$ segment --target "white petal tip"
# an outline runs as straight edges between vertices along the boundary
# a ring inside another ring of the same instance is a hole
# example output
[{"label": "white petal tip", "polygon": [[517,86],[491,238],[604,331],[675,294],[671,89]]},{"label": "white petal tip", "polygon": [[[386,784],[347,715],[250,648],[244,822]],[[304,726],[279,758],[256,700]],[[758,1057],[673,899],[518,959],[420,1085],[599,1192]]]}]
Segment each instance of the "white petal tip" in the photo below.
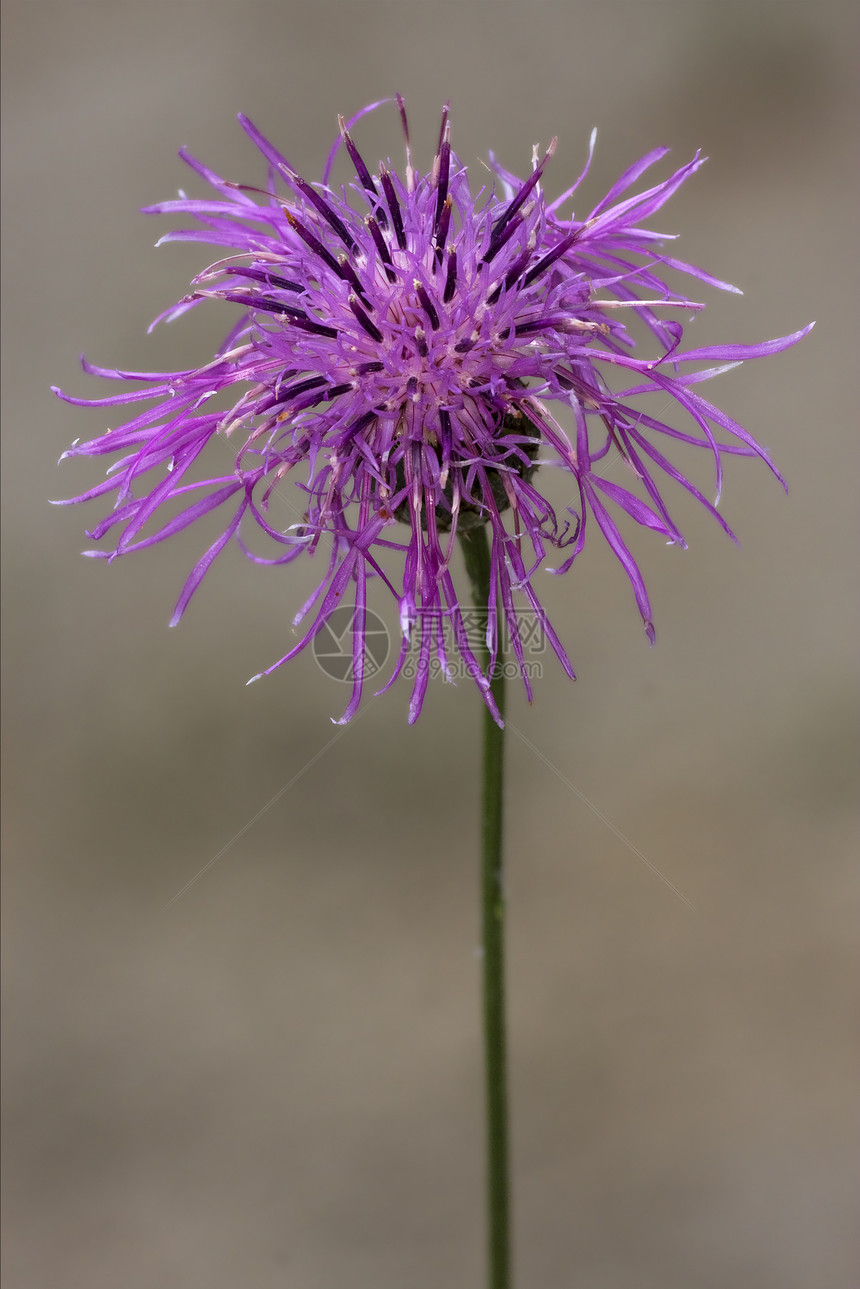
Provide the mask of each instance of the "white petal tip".
[{"label": "white petal tip", "polygon": [[264,673],[258,673],[250,678],[246,683],[246,687],[252,684],[260,679]]}]

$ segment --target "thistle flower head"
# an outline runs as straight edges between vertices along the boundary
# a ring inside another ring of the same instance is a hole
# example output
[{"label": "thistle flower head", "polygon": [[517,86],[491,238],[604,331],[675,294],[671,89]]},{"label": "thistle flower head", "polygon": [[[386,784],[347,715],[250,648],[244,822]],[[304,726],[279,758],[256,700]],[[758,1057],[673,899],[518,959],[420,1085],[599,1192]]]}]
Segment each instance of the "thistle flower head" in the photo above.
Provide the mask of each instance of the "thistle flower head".
[{"label": "thistle flower head", "polygon": [[[767,457],[748,432],[702,397],[695,387],[738,361],[786,349],[809,329],[768,343],[681,350],[684,316],[704,306],[669,290],[661,275],[666,267],[720,289],[735,289],[661,251],[661,236],[641,226],[702,163],[698,156],[662,182],[629,194],[666,149],[657,149],[632,166],[583,220],[560,215],[584,176],[553,202],[544,195],[544,175],[555,141],[521,181],[495,163],[496,188],[473,193],[467,170],[451,149],[447,107],[430,173],[413,170],[403,101],[398,100],[406,142],[405,172],[383,163],[371,174],[349,132],[366,110],[344,124],[319,184],[308,183],[247,118],[239,120],[268,162],[269,182],[264,191],[225,181],[185,152],[180,155],[217,195],[162,202],[148,211],[192,216],[198,227],[168,234],[161,240],[197,240],[225,247],[225,256],[196,278],[191,293],[155,321],[174,318],[210,300],[238,313],[224,345],[208,364],[186,372],[150,373],[84,368],[107,379],[144,381],[143,388],[96,400],[61,397],[86,407],[151,403],[144,412],[64,455],[119,455],[105,481],[73,501],[114,495],[114,510],[88,534],[96,541],[116,532],[113,549],[86,552],[108,560],[155,544],[219,509],[227,524],[184,582],[172,621],[177,623],[214,559],[235,536],[257,563],[283,564],[312,555],[324,566],[318,588],[295,618],[308,624],[301,639],[267,674],[307,646],[341,603],[354,604],[352,694],[343,721],[356,712],[365,681],[364,638],[368,578],[379,578],[397,599],[403,638],[391,685],[414,644],[419,654],[409,719],[421,712],[432,653],[445,671],[456,652],[493,710],[493,699],[464,624],[454,570],[457,533],[485,523],[491,538],[492,584],[486,630],[493,660],[499,647],[497,621],[502,618],[530,698],[518,614],[527,606],[571,678],[572,666],[541,605],[534,582],[553,547],[563,552],[552,572],[565,572],[584,548],[589,518],[608,541],[630,580],[648,637],[653,640],[650,605],[642,576],[613,516],[619,511],[673,543],[684,543],[660,491],[667,477],[695,496],[729,530],[711,502],[665,456],[661,446],[678,441],[703,447],[713,456],[718,498],[724,454]],[[559,516],[534,483],[537,463],[558,465],[570,476],[571,504]],[[341,145],[351,159],[356,179],[341,190],[329,184],[334,154]],[[638,358],[624,318],[632,313],[649,329],[655,354]],[[244,546],[239,529],[254,527],[275,545],[266,559]],[[272,518],[274,494],[292,501],[296,519],[283,527]],[[683,432],[658,418],[671,399],[689,416]],[[611,367],[630,373],[630,387],[612,393],[605,377]],[[198,479],[191,470],[204,451],[214,473]],[[640,395],[659,394],[657,414],[639,407]],[[607,477],[619,458],[629,486]],[[159,524],[159,511],[169,501],[178,512]]]}]

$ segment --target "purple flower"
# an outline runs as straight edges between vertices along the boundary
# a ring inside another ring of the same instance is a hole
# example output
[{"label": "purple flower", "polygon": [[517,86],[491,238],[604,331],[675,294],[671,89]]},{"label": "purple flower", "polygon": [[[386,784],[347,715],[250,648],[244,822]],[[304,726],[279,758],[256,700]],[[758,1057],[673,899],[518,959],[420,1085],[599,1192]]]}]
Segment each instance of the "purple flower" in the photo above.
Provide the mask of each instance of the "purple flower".
[{"label": "purple flower", "polygon": [[[810,329],[768,342],[681,350],[683,327],[673,316],[704,307],[671,290],[660,276],[666,268],[721,289],[736,289],[659,250],[665,236],[641,227],[701,164],[698,156],[662,182],[629,195],[643,174],[667,152],[657,148],[631,167],[583,220],[559,215],[587,171],[559,198],[548,203],[542,184],[554,141],[524,182],[493,163],[501,192],[472,192],[467,171],[451,149],[447,107],[430,174],[413,170],[403,101],[397,98],[407,145],[403,177],[385,163],[372,175],[348,132],[365,110],[342,127],[319,184],[308,184],[247,118],[240,121],[269,164],[266,191],[224,181],[183,151],[183,158],[217,195],[161,202],[149,212],[190,215],[198,225],[161,239],[205,241],[226,248],[225,257],[194,279],[193,292],[156,320],[173,319],[210,299],[225,302],[239,314],[218,354],[201,368],[168,374],[84,368],[110,380],[143,380],[143,388],[92,401],[59,395],[80,407],[123,406],[147,400],[148,410],[63,455],[119,455],[104,481],[73,501],[113,495],[113,511],[87,534],[96,542],[116,529],[114,549],[85,552],[108,560],[159,542],[219,508],[229,516],[223,531],[195,565],[182,590],[171,622],[176,624],[217,556],[235,536],[255,563],[282,564],[315,555],[325,568],[316,591],[295,617],[310,620],[303,637],[267,674],[307,646],[342,602],[353,604],[353,692],[342,721],[352,718],[363,694],[367,578],[379,578],[397,600],[403,633],[400,654],[386,690],[400,674],[411,647],[419,653],[408,718],[421,711],[432,654],[447,674],[452,653],[459,656],[496,716],[488,681],[474,656],[452,573],[457,534],[485,522],[491,541],[492,582],[486,630],[493,660],[500,613],[530,698],[518,612],[534,614],[567,674],[575,674],[533,585],[552,547],[563,552],[555,572],[565,572],[584,548],[589,515],[607,540],[630,580],[649,639],[654,636],[645,582],[612,514],[619,511],[673,543],[684,543],[661,492],[664,475],[688,491],[732,534],[714,507],[664,454],[675,440],[703,447],[713,456],[718,501],[724,454],[768,457],[746,430],[703,398],[696,387],[740,361],[785,350]],[[559,517],[535,484],[536,467],[552,464],[571,474],[574,503]],[[638,359],[625,322],[631,311],[651,333],[655,355]],[[289,486],[297,520],[283,530],[270,519],[270,501]],[[328,181],[340,145],[349,155],[357,179],[335,190]],[[264,560],[240,540],[240,527],[260,530],[276,549]],[[684,433],[658,418],[669,397],[690,417]],[[229,469],[201,478],[197,459],[206,451],[209,469],[221,470],[225,445],[209,446],[216,437],[234,445]],[[613,368],[632,384],[616,393],[606,382]],[[657,415],[638,407],[639,395],[657,393]],[[620,457],[630,487],[607,477]]]}]

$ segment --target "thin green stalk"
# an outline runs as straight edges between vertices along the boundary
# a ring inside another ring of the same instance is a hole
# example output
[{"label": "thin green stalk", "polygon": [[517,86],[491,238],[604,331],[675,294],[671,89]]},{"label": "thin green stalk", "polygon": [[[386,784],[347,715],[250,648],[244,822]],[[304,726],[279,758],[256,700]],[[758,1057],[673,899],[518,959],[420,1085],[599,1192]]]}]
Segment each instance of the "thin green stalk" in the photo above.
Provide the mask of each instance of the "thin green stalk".
[{"label": "thin green stalk", "polygon": [[[481,828],[481,924],[487,1151],[488,1289],[511,1289],[506,1033],[504,961],[503,814],[503,768],[504,732],[484,705],[483,718],[483,762]],[[490,548],[484,524],[460,534],[475,607],[484,616],[480,623],[481,641],[478,653],[485,672],[491,663],[484,632],[491,582]],[[500,713],[504,716],[504,685],[503,662],[500,648],[490,686]]]}]

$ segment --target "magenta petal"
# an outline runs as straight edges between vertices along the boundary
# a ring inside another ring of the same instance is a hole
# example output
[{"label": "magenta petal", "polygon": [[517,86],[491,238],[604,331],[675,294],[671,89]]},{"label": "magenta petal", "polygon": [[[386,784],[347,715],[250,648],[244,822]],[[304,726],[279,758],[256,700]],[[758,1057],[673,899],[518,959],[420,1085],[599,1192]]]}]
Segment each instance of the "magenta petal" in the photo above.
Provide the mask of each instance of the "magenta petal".
[{"label": "magenta petal", "polygon": [[610,547],[624,569],[631,584],[649,640],[653,645],[655,638],[655,634],[652,622],[651,608],[641,571],[631,553],[621,537],[616,525],[598,498],[590,483],[586,480],[585,485],[596,521],[604,534]]},{"label": "magenta petal", "polygon": [[793,333],[773,340],[749,345],[729,345],[711,346],[696,350],[691,350],[678,357],[684,361],[710,360],[723,361],[742,361],[746,359],[763,357],[781,352],[795,344],[810,332],[814,326],[814,322]]},{"label": "magenta petal", "polygon": [[227,528],[205,553],[195,566],[188,578],[181,593],[169,624],[172,628],[179,623],[192,596],[217,556],[221,552],[238,529],[247,505],[247,497]]}]

